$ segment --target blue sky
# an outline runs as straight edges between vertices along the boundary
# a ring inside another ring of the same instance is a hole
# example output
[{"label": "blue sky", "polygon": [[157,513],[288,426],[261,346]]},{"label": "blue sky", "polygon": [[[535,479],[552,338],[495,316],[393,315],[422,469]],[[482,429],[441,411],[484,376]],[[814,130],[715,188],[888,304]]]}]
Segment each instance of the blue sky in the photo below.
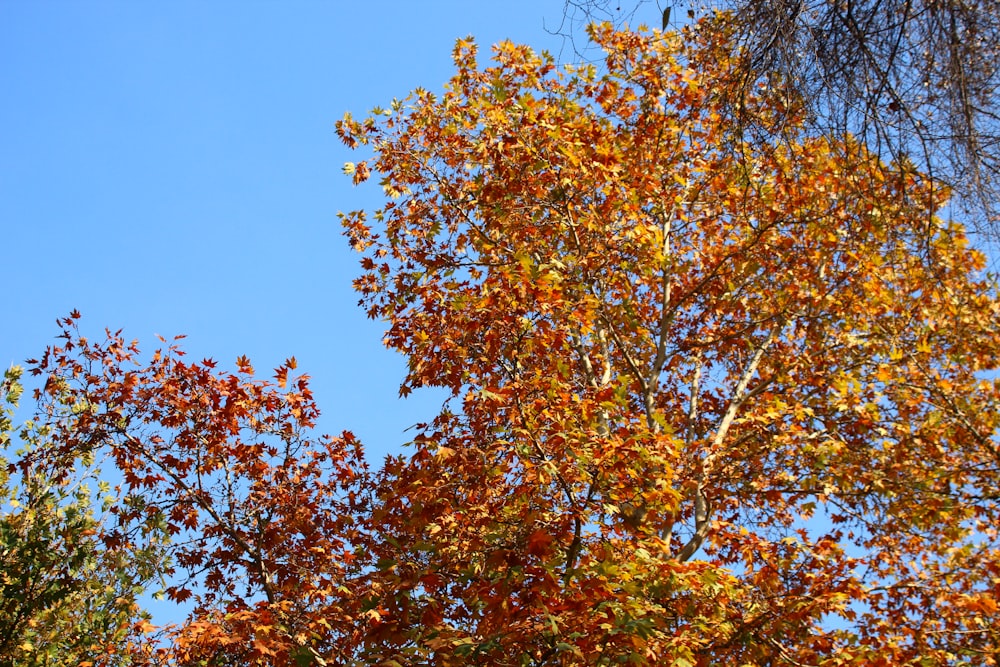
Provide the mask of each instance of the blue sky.
[{"label": "blue sky", "polygon": [[353,429],[377,460],[406,440],[405,428],[434,414],[439,399],[426,395],[396,400],[404,360],[381,347],[382,324],[366,320],[349,285],[358,265],[340,234],[336,211],[377,206],[377,188],[354,189],[340,169],[352,157],[334,136],[334,122],[350,109],[356,116],[420,86],[437,90],[450,75],[453,40],[471,34],[485,47],[506,37],[557,53],[564,43],[549,33],[562,19],[563,0],[331,2],[6,2],[0,3],[0,250],[4,280],[0,362],[5,365],[39,354],[57,332],[54,320],[79,308],[86,333],[121,328],[150,352],[156,336],[188,335],[183,347],[197,359],[208,355],[228,365],[244,353],[263,371],[294,355],[313,380],[325,432]]}]

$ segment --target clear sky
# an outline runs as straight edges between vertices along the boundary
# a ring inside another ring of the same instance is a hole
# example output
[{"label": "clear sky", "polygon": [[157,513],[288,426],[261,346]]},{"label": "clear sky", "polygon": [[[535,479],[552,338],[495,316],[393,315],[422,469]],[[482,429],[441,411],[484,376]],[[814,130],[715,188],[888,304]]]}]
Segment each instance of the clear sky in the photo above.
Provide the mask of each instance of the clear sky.
[{"label": "clear sky", "polygon": [[[485,47],[507,37],[558,53],[564,42],[546,31],[557,28],[563,16],[563,0],[322,2],[27,2],[0,0],[0,257],[4,281],[0,355],[3,366],[38,355],[56,334],[55,319],[79,308],[86,333],[122,328],[148,352],[156,345],[155,335],[187,334],[184,346],[195,358],[210,356],[230,366],[238,355],[249,355],[260,373],[293,354],[313,380],[325,432],[355,431],[376,461],[408,439],[403,429],[434,414],[438,399],[426,395],[396,400],[404,360],[380,347],[383,324],[366,320],[350,287],[358,265],[340,232],[336,211],[378,206],[377,188],[354,189],[340,168],[351,156],[334,135],[334,123],[349,109],[357,116],[418,86],[438,90],[451,74],[451,52],[455,39],[471,34]],[[652,5],[648,23],[659,19]]]}]

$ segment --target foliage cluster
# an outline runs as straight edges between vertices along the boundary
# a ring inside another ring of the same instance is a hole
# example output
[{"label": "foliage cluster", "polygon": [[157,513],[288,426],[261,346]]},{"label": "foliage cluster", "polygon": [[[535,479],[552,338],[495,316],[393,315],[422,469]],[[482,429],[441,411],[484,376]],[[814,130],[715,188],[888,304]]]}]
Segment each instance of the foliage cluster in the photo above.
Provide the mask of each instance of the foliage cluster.
[{"label": "foliage cluster", "polygon": [[[451,397],[434,418],[418,426],[411,452],[370,471],[354,436],[316,437],[317,407],[292,358],[263,382],[244,357],[230,373],[211,360],[188,362],[174,340],[146,360],[117,332],[96,343],[79,333],[76,313],[61,321],[63,340],[33,364],[40,412],[4,485],[2,581],[9,618],[30,618],[4,657],[79,627],[108,650],[102,657],[53,644],[51,664],[303,665],[995,665],[1000,649],[1000,453],[1000,381],[988,377],[1000,357],[1000,297],[959,226],[934,215],[949,194],[906,163],[882,165],[857,138],[812,135],[803,106],[765,85],[742,97],[743,111],[763,127],[780,117],[784,131],[749,143],[727,120],[732,89],[745,73],[731,23],[723,15],[677,34],[591,28],[605,65],[557,69],[550,57],[504,42],[484,68],[470,39],[455,46],[456,73],[441,96],[422,90],[360,121],[348,115],[337,126],[343,142],[365,154],[346,169],[358,184],[376,176],[388,199],[379,211],[342,213],[345,234],[362,259],[356,286],[368,314],[387,323],[385,343],[409,359],[401,393],[442,386]],[[165,596],[194,606],[185,623],[153,631],[135,611],[136,592],[165,576]],[[113,467],[122,481],[102,489],[99,513],[81,482]],[[17,373],[10,372],[6,394],[17,397]]]}]

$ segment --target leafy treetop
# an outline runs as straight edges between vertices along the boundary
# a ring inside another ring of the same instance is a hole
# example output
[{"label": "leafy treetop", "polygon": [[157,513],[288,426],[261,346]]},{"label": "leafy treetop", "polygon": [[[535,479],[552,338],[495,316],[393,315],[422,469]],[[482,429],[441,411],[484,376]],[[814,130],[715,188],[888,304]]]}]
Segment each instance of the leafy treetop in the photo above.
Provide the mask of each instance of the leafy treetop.
[{"label": "leafy treetop", "polygon": [[934,215],[949,194],[902,162],[887,169],[851,137],[810,136],[799,104],[764,87],[740,99],[761,125],[780,117],[790,130],[752,143],[725,122],[730,87],[744,84],[731,28],[724,16],[677,34],[591,30],[606,53],[605,65],[556,70],[551,58],[506,42],[495,47],[493,64],[481,68],[469,39],[455,47],[456,74],[440,96],[422,90],[363,121],[347,116],[337,126],[342,140],[366,154],[348,169],[358,183],[376,175],[388,198],[381,210],[342,214],[346,235],[363,258],[356,285],[368,314],[387,322],[386,344],[409,359],[402,393],[424,386],[446,387],[451,397],[437,416],[418,427],[411,455],[390,458],[371,474],[354,436],[315,437],[316,404],[291,359],[263,382],[244,357],[230,373],[208,360],[189,362],[172,342],[146,360],[116,332],[97,343],[79,334],[76,313],[61,322],[64,339],[32,366],[46,382],[37,394],[47,441],[14,463],[14,471],[44,470],[53,484],[70,484],[80,461],[105,461],[122,472],[107,520],[94,529],[101,547],[125,555],[148,544],[167,548],[175,563],[166,595],[195,603],[185,623],[161,630],[161,644],[135,640],[127,652],[132,664],[221,665],[818,665],[994,664],[1000,647],[1000,492],[997,487],[1000,381],[985,379],[1000,357],[1000,299],[958,226]]},{"label": "leafy treetop", "polygon": [[462,645],[490,664],[524,664],[683,661],[700,664],[904,664],[909,660],[989,662],[997,645],[998,383],[979,374],[998,365],[997,287],[982,276],[983,257],[968,249],[961,228],[933,215],[948,194],[904,163],[886,167],[853,138],[810,137],[801,104],[764,86],[740,99],[758,127],[781,119],[784,133],[752,143],[726,120],[733,87],[744,83],[730,22],[722,15],[678,34],[620,32],[598,25],[591,34],[607,54],[603,72],[590,65],[557,71],[551,58],[507,42],[494,47],[494,65],[479,69],[473,42],[462,40],[455,49],[456,74],[440,97],[424,90],[361,122],[347,115],[337,128],[344,142],[372,155],[349,169],[358,183],[375,174],[390,200],[373,214],[349,212],[341,220],[366,272],[354,283],[370,316],[387,321],[386,343],[410,359],[402,393],[422,385],[449,388],[451,407],[421,432],[414,457],[386,469],[380,485],[385,520],[420,557],[397,586],[413,588],[406,600],[407,640],[418,645]]}]

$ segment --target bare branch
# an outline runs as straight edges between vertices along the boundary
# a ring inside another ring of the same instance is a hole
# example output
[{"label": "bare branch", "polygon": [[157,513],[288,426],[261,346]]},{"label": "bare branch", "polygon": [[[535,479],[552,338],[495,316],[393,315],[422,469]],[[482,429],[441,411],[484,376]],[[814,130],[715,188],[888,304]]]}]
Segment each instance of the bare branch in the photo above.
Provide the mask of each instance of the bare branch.
[{"label": "bare branch", "polygon": [[750,394],[747,390],[767,349],[773,344],[784,324],[784,320],[778,320],[772,328],[768,335],[756,348],[752,358],[745,368],[730,398],[727,408],[716,429],[709,452],[703,460],[695,492],[695,532],[678,554],[678,560],[685,561],[691,558],[700,547],[707,536],[711,523],[711,503],[706,491],[715,462],[720,457],[725,439],[732,424],[740,409]]}]

